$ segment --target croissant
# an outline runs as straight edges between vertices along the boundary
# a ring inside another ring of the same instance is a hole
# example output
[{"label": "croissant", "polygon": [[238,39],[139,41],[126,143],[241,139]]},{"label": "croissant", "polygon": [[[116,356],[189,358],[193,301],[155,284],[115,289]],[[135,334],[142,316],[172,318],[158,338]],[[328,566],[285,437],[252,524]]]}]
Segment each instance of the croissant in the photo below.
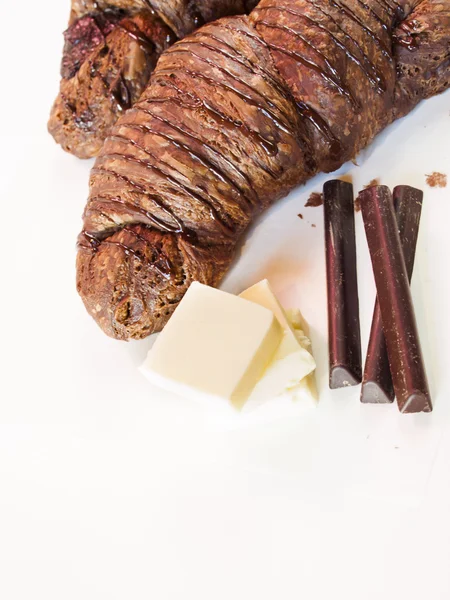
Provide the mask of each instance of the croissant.
[{"label": "croissant", "polygon": [[65,43],[62,62],[60,90],[52,109],[48,126],[49,131],[63,148],[81,158],[87,158],[97,155],[106,137],[118,118],[125,110],[134,104],[146,87],[157,60],[165,49],[200,25],[222,16],[243,13],[254,6],[255,0],[73,0],[69,27],[65,34]]},{"label": "croissant", "polygon": [[86,307],[105,333],[118,339],[142,338],[162,328],[193,280],[216,286],[234,259],[237,244],[256,215],[317,172],[334,170],[357,154],[384,127],[413,108],[421,100],[445,90],[450,84],[450,0],[414,0],[410,3],[386,0],[262,0],[249,16],[227,17],[201,28],[164,52],[141,99],[118,120],[95,163],[90,180],[90,194],[84,214],[84,228],[78,239],[77,287]]}]

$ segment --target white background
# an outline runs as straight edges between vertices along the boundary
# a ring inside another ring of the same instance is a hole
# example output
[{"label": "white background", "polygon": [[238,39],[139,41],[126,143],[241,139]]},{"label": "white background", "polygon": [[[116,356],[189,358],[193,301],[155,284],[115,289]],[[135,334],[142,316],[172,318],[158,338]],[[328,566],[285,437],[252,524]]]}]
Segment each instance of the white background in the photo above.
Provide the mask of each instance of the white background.
[{"label": "white background", "polygon": [[[273,600],[344,598],[348,600],[450,598],[450,293],[448,263],[450,252],[450,188],[434,191],[425,185],[425,174],[435,170],[450,174],[450,93],[422,104],[413,114],[389,128],[358,159],[359,166],[347,165],[338,173],[352,175],[356,190],[376,177],[389,186],[406,182],[426,190],[413,291],[435,406],[433,415],[400,416],[396,407],[360,406],[358,388],[330,393],[327,389],[326,317],[322,209],[302,208],[311,191],[319,191],[326,176],[320,176],[273,208],[256,225],[224,287],[237,292],[267,275],[286,306],[300,306],[311,325],[321,399],[318,410],[294,409],[269,421],[224,421],[173,396],[157,393],[137,371],[149,342],[122,344],[106,338],[85,312],[74,288],[75,241],[86,196],[89,165],[63,153],[46,133],[46,119],[57,88],[62,36],[68,12],[68,0],[9,2],[0,37],[1,91],[0,157],[2,222],[0,239],[1,281],[0,518],[0,597],[4,600],[114,600],[118,599]],[[357,215],[363,348],[367,345],[374,291],[361,217]]]}]

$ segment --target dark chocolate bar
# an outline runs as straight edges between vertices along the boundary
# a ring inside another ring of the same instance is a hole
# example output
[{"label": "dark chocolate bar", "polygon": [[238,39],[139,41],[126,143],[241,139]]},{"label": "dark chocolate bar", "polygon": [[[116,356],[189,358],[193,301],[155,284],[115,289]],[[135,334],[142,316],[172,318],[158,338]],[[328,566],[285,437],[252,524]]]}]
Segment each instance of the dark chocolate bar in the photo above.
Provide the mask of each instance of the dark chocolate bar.
[{"label": "dark chocolate bar", "polygon": [[399,232],[390,190],[385,186],[375,186],[362,191],[359,196],[361,203],[361,207],[373,268],[380,310],[394,389],[400,411],[406,413],[429,412],[433,409],[422,356],[410,289],[407,269],[403,255]]},{"label": "dark chocolate bar", "polygon": [[[393,403],[395,394],[390,369],[385,339],[383,334],[381,314],[379,304],[376,300],[374,311],[363,377],[361,393],[361,403]],[[402,185],[394,188],[393,194],[396,217],[404,258],[409,280],[410,282],[412,277],[422,206],[423,192],[410,186]]]},{"label": "dark chocolate bar", "polygon": [[356,249],[353,192],[353,186],[349,183],[338,180],[332,180],[325,183],[323,190],[324,198],[324,208],[326,255],[328,308],[329,360],[329,385],[331,389],[355,385],[361,383],[362,373],[359,311],[356,263]]}]

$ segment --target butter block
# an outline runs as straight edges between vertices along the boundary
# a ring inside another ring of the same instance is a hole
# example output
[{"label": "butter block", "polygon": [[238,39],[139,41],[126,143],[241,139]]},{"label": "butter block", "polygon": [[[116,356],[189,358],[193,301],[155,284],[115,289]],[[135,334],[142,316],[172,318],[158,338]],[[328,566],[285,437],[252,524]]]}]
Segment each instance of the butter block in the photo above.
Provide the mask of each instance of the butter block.
[{"label": "butter block", "polygon": [[[273,312],[283,330],[283,338],[271,362],[263,376],[255,387],[250,397],[251,403],[257,403],[283,394],[297,388],[307,386],[308,382],[304,380],[315,370],[316,364],[310,350],[310,341],[299,328],[295,330],[266,279],[240,293],[240,297],[260,305]],[[301,319],[300,312],[294,314],[293,318]]]},{"label": "butter block", "polygon": [[[285,313],[288,320],[300,345],[312,353],[312,345],[310,340],[309,325],[303,317],[299,309],[287,309]],[[318,401],[318,394],[315,373],[315,371],[313,371],[301,381],[295,389],[295,399],[307,397],[316,402]]]},{"label": "butter block", "polygon": [[194,282],[190,287],[164,329],[152,347],[141,370],[148,379],[166,389],[197,400],[205,400],[210,403],[211,399],[230,401],[237,409],[242,406],[275,354],[284,336],[283,330],[274,314],[267,308],[231,294]]}]

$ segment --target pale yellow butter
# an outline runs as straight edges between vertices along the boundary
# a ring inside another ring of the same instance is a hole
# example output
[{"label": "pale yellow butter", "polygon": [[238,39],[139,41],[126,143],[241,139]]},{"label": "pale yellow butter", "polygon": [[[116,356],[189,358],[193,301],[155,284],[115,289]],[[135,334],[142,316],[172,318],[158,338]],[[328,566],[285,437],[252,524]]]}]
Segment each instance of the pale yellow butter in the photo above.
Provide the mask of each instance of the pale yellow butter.
[{"label": "pale yellow butter", "polygon": [[271,310],[237,296],[194,282],[190,287],[171,318],[151,349],[141,370],[148,379],[164,388],[198,400],[227,400],[238,408],[242,406],[272,360],[281,342],[285,336],[282,328]]},{"label": "pale yellow butter", "polygon": [[[302,315],[299,309],[287,309],[285,312],[287,318],[293,329],[298,342],[304,348],[312,354],[312,347],[310,339],[310,333],[308,324]],[[315,373],[315,369],[301,381],[295,389],[295,398],[305,397],[305,396],[316,402],[318,401],[318,394]]]},{"label": "pale yellow butter", "polygon": [[283,329],[283,338],[269,366],[251,394],[250,400],[254,402],[260,402],[288,392],[295,391],[305,388],[313,398],[315,397],[313,372],[316,366],[314,359],[311,353],[310,342],[298,321],[303,321],[299,310],[290,315],[294,322],[295,329],[272,290],[267,280],[263,280],[241,293],[240,297],[258,304],[272,311]]}]

